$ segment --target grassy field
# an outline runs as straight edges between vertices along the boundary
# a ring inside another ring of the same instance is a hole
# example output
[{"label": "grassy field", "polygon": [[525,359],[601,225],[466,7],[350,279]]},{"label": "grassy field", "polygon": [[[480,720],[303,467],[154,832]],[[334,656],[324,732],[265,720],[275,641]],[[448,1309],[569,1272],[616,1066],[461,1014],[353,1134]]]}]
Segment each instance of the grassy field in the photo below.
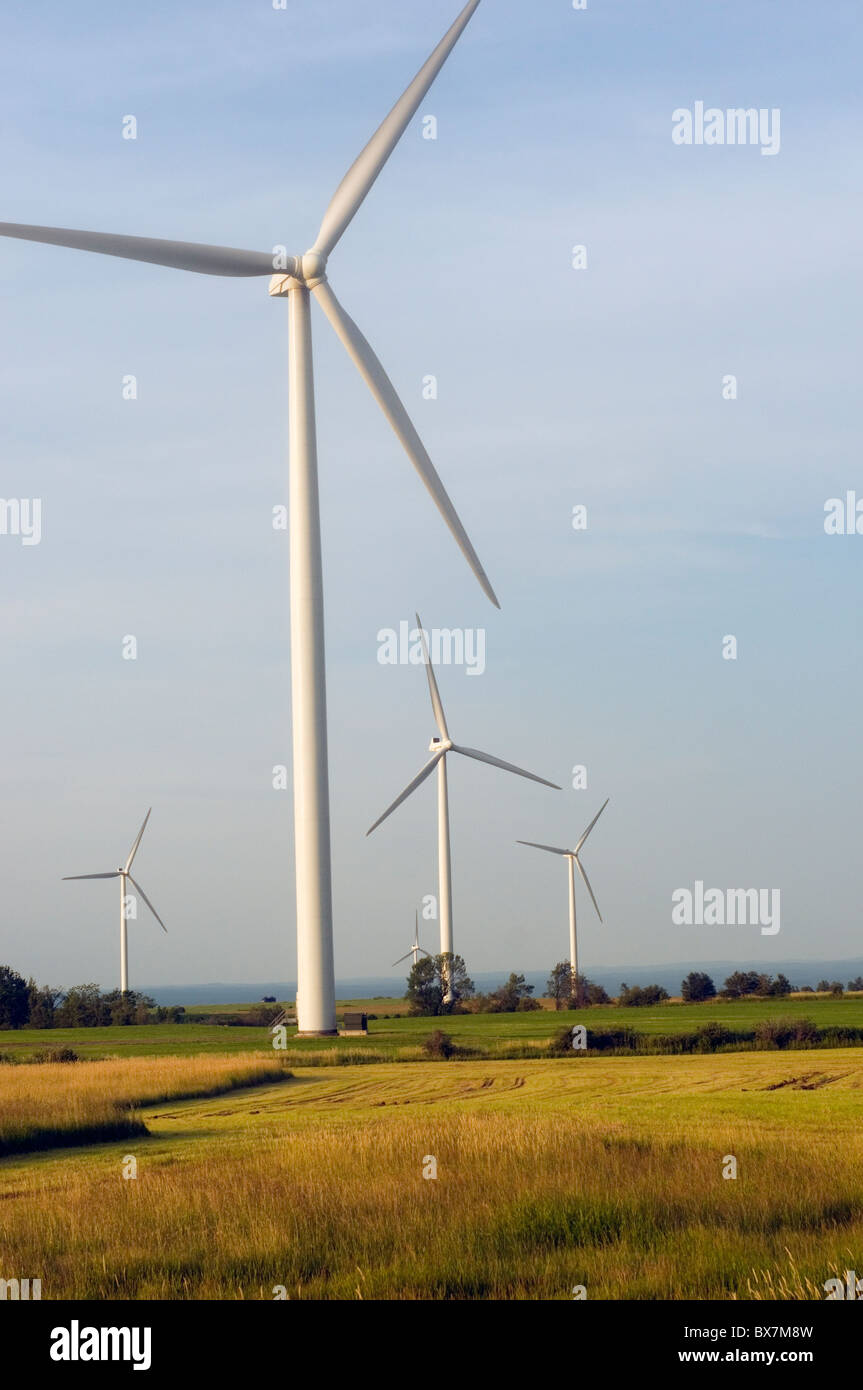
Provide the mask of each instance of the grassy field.
[{"label": "grassy field", "polygon": [[[650,1008],[597,1007],[575,1012],[538,1011],[520,1014],[458,1015],[441,1019],[394,1017],[372,1019],[367,1039],[343,1038],[328,1040],[290,1038],[289,1057],[315,1056],[332,1059],[334,1053],[352,1055],[369,1050],[390,1059],[419,1060],[422,1041],[440,1026],[459,1044],[503,1058],[508,1051],[541,1052],[552,1037],[577,1022],[595,1028],[628,1026],[646,1034],[683,1033],[715,1020],[735,1030],[751,1029],[761,1019],[793,1016],[812,1019],[820,1028],[841,1024],[863,1027],[863,997],[854,995],[838,1000],[808,996],[729,1003],[712,1001],[702,1005],[666,1004]],[[68,1047],[84,1058],[115,1056],[164,1056],[255,1052],[272,1044],[266,1028],[185,1023],[104,1028],[0,1031],[0,1057],[29,1058],[45,1050]],[[339,1010],[357,1007],[369,1013],[392,1014],[405,1002],[397,1000],[340,1001]],[[243,1012],[256,1005],[232,1005],[220,1010],[207,1006],[202,1012]]]},{"label": "grassy field", "polygon": [[134,1108],[159,1101],[220,1094],[241,1087],[279,1080],[288,1067],[272,1056],[240,1060],[230,1057],[146,1059],[103,1060],[89,1065],[54,1063],[0,1068],[0,1155],[115,1138],[126,1141],[147,1132]]},{"label": "grassy field", "polygon": [[[290,1299],[570,1299],[574,1285],[585,1284],[590,1299],[821,1298],[824,1280],[863,1265],[863,1049],[811,1053],[740,1053],[718,1056],[449,1063],[306,1070],[294,1064],[294,1079],[213,1099],[164,1102],[138,1110],[150,1134],[87,1149],[8,1158],[0,1176],[0,1248],[3,1266],[43,1279],[43,1298],[265,1298],[282,1285]],[[138,1157],[138,1179],[123,1181],[120,1164],[128,1152]],[[721,1176],[726,1155],[737,1158],[737,1180]],[[431,1155],[437,1162],[437,1179],[422,1177]],[[102,1069],[65,1067],[75,1078]]]}]

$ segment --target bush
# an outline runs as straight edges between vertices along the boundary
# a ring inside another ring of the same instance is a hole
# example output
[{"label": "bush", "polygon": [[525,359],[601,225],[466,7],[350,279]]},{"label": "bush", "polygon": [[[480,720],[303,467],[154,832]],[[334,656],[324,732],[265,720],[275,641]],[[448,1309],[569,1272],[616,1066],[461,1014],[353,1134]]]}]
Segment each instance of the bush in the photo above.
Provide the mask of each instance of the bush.
[{"label": "bush", "polygon": [[445,1060],[452,1058],[458,1050],[451,1037],[440,1030],[435,1030],[422,1044],[423,1050],[430,1059]]},{"label": "bush", "polygon": [[755,1024],[754,1035],[756,1046],[763,1048],[781,1048],[806,1044],[813,1044],[819,1042],[819,1031],[813,1020],[806,1018],[778,1018],[762,1020]]},{"label": "bush", "polygon": [[34,1055],[33,1061],[40,1063],[72,1063],[80,1061],[79,1055],[69,1048],[60,1048],[58,1049],[47,1049]]},{"label": "bush", "polygon": [[[624,1027],[620,1028],[587,1029],[587,1053],[601,1051],[605,1052],[619,1050],[637,1051],[639,1047],[639,1033],[631,1028]],[[549,1045],[549,1053],[554,1056],[571,1055],[585,1055],[585,1050],[573,1048],[572,1027],[567,1027],[559,1032]]]},{"label": "bush", "polygon": [[643,987],[630,987],[624,983],[621,987],[621,992],[618,998],[618,1005],[625,1007],[637,1007],[654,1005],[669,999],[669,994],[665,988],[656,984]]}]

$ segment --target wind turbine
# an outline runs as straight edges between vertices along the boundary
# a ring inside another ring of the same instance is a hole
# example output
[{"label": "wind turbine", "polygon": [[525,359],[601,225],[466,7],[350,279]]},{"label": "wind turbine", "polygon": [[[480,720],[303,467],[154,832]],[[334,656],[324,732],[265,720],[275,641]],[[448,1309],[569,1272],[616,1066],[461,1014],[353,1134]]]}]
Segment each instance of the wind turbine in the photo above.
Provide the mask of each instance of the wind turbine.
[{"label": "wind turbine", "polygon": [[413,966],[417,965],[420,953],[429,957],[431,954],[419,945],[418,936],[418,911],[415,914],[415,935],[413,945],[407,953],[393,964],[392,968],[400,964],[411,956],[413,959]]},{"label": "wind turbine", "polygon": [[587,838],[610,800],[608,797],[581,837],[574,849],[567,850],[533,842],[517,841],[518,843],[568,858],[569,888],[570,958],[573,994],[577,991],[578,967],[576,923],[575,876],[576,866],[587,889],[600,921],[603,920],[595,897],[586,873],[579,857],[580,852]]},{"label": "wind turbine", "polygon": [[128,990],[128,949],[127,945],[126,880],[128,879],[166,933],[167,928],[142,889],[132,876],[130,870],[151,813],[151,807],[147,813],[124,866],[114,872],[71,876],[64,876],[63,881],[90,879],[108,879],[120,877],[120,898],[121,992],[125,994]]},{"label": "wind turbine", "polygon": [[[432,756],[416,776],[389,807],[368,830],[368,836],[438,768],[438,850],[440,941],[441,953],[452,953],[453,949],[449,813],[446,759],[449,752],[461,754],[559,790],[559,786],[516,766],[480,751],[453,743],[450,737],[422,623],[417,613],[416,620],[422,644],[423,657],[426,668],[432,706],[439,735],[432,738],[429,748]],[[451,983],[448,979],[444,1003],[452,1001]]]},{"label": "wind turbine", "polygon": [[399,439],[490,601],[500,606],[484,570],[449,497],[393,385],[365,337],[335,297],[326,275],[327,261],[380,174],[480,2],[470,0],[347,173],[330,202],[314,245],[303,256],[287,256],[281,247],[273,253],[62,228],[0,223],[0,235],[109,255],[213,276],[248,277],[272,275],[268,293],[289,300],[290,485],[289,492],[290,610],[298,966],[298,1033],[336,1034],[333,944],[323,595],[310,302],[313,293]]}]

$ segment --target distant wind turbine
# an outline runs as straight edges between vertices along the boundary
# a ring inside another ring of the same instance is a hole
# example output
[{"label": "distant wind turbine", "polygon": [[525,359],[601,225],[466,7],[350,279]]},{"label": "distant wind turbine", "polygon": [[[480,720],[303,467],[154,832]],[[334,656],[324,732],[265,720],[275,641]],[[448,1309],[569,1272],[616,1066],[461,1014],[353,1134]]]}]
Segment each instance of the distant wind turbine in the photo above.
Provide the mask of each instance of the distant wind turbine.
[{"label": "distant wind turbine", "polygon": [[419,945],[418,936],[418,911],[415,914],[415,933],[413,945],[407,953],[393,964],[392,968],[400,964],[412,956],[413,960],[413,966],[417,965],[420,954],[430,956],[430,953]]},{"label": "distant wind turbine", "polygon": [[[452,752],[489,764],[558,790],[560,786],[516,766],[480,751],[453,743],[450,737],[422,623],[417,613],[416,620],[422,643],[423,657],[426,668],[432,706],[439,735],[432,738],[429,748],[432,756],[413,780],[369,829],[368,836],[438,768],[438,848],[440,945],[441,953],[453,953],[450,840],[446,757]],[[451,984],[448,980],[445,1002],[452,1002]]]},{"label": "distant wind turbine", "polygon": [[575,873],[576,866],[589,894],[600,921],[603,920],[594,894],[579,856],[581,850],[587,838],[610,800],[608,797],[588,827],[573,850],[567,850],[533,842],[517,841],[517,843],[565,857],[569,860],[569,908],[571,976],[573,991],[577,988],[578,968],[576,922]]},{"label": "distant wind turbine", "polygon": [[[281,247],[272,253],[108,233],[0,222],[0,235],[221,277],[272,276],[268,293],[289,299],[290,486],[289,491],[290,611],[298,973],[298,1033],[336,1034],[323,593],[310,304],[313,295],[386,416],[488,598],[499,607],[495,593],[438,474],[386,372],[365,337],[335,297],[326,276],[327,260],[361,207],[480,2],[470,0],[341,181],[327,209],[315,244],[302,256],[287,256]],[[283,164],[303,156],[302,131],[284,144]],[[384,239],[380,275],[389,277],[391,257]]]},{"label": "distant wind turbine", "polygon": [[127,900],[126,881],[128,879],[166,933],[167,928],[140,886],[131,875],[130,869],[138,849],[151,813],[150,807],[124,866],[114,872],[83,875],[67,876],[61,881],[72,881],[88,879],[108,879],[120,877],[121,977],[121,990],[124,994],[128,992],[128,961],[126,904]]}]

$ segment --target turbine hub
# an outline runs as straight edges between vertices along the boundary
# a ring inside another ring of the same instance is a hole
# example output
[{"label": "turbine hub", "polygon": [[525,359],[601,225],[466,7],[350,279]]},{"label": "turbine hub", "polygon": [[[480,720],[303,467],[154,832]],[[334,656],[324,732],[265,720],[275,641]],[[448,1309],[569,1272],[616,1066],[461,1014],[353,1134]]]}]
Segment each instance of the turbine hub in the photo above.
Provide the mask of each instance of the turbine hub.
[{"label": "turbine hub", "polygon": [[433,753],[444,752],[450,751],[453,746],[452,741],[438,736],[434,736],[431,741],[429,747],[429,751]]},{"label": "turbine hub", "polygon": [[301,287],[311,291],[325,279],[327,257],[312,249],[300,257],[290,258],[292,262],[292,271],[275,274],[270,281],[269,291],[270,297],[279,297],[289,294],[292,290]]}]

